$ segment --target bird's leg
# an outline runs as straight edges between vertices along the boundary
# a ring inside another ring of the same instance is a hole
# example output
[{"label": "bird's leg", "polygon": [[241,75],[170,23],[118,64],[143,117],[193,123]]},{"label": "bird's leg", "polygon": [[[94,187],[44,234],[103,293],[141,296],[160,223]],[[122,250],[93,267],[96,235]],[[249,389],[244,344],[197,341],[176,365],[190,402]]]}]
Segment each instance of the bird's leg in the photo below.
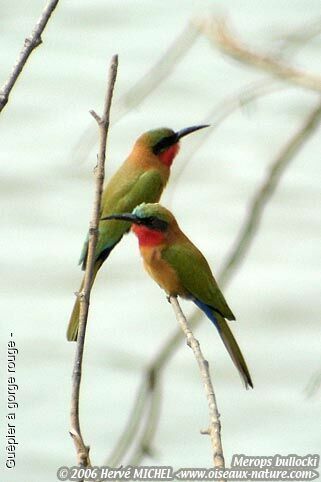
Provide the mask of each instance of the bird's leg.
[{"label": "bird's leg", "polygon": [[171,303],[171,298],[173,295],[176,299],[177,297],[177,295],[174,295],[166,294],[166,298],[169,303]]}]

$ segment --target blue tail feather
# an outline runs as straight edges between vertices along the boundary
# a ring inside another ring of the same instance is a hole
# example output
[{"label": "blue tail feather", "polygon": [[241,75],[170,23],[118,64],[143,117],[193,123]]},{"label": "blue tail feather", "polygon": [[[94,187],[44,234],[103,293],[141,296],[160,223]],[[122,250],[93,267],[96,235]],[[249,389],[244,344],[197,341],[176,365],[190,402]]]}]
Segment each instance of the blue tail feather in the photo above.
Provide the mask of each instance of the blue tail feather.
[{"label": "blue tail feather", "polygon": [[221,338],[242,378],[245,384],[246,388],[249,386],[253,388],[253,383],[250,374],[243,356],[239,347],[223,315],[219,311],[215,312],[215,309],[203,302],[198,299],[193,297],[192,299],[195,304],[203,311],[206,316],[210,319],[217,329]]},{"label": "blue tail feather", "polygon": [[214,312],[213,308],[198,299],[194,298],[193,297],[193,302],[201,309],[212,322],[218,330],[219,331],[220,331],[220,327],[218,322],[215,316],[215,312]]}]

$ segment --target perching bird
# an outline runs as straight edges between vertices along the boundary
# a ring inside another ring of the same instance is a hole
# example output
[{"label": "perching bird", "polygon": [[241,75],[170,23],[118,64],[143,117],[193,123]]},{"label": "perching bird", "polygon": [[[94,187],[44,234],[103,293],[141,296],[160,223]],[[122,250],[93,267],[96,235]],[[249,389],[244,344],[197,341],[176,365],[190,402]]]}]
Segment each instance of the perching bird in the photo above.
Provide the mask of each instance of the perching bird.
[{"label": "perching bird", "polygon": [[151,276],[169,296],[180,296],[193,301],[215,325],[225,345],[247,388],[254,387],[245,361],[238,345],[225,319],[234,320],[235,318],[217,284],[206,260],[202,254],[180,229],[176,220],[170,211],[158,204],[147,204],[143,203],[135,208],[132,213],[114,214],[102,219],[111,220],[120,220],[132,223],[132,229],[138,238],[140,250],[146,270]]},{"label": "perching bird", "polygon": [[[135,143],[132,151],[121,167],[113,176],[105,188],[103,193],[101,207],[101,218],[113,213],[131,212],[138,205],[143,202],[158,202],[167,183],[170,173],[171,164],[179,149],[179,142],[181,138],[195,131],[209,126],[205,125],[199,125],[186,128],[176,132],[168,128],[162,128],[148,131],[140,136]],[[98,271],[113,249],[121,239],[123,235],[129,231],[131,223],[125,222],[99,223],[99,235],[96,249],[93,282]],[[74,305],[67,331],[67,339],[75,342],[77,338],[79,319],[79,299],[77,298]],[[80,260],[83,269],[85,269],[87,256],[88,241],[85,241]],[[82,291],[83,283],[79,290]]]}]

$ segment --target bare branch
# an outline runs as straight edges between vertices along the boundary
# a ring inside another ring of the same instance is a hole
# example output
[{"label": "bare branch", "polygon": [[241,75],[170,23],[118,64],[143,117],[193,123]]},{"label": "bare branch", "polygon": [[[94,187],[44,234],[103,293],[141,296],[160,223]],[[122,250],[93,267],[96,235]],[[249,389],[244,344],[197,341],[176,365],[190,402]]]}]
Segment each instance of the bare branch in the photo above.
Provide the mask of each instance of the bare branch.
[{"label": "bare branch", "polygon": [[[170,74],[177,67],[178,63],[188,51],[191,47],[200,33],[190,21],[179,35],[164,53],[146,73],[118,99],[114,102],[113,113],[114,124],[130,111],[140,105],[142,101],[156,89]],[[90,125],[84,132],[73,149],[71,158],[78,160],[87,158],[94,141]]]},{"label": "bare branch", "polygon": [[202,33],[218,48],[224,53],[243,63],[260,69],[279,78],[292,83],[298,86],[314,91],[321,92],[321,76],[298,69],[269,55],[260,53],[246,46],[230,32],[224,20],[215,18],[211,18],[200,21],[197,21],[196,24]]},{"label": "bare branch", "polygon": [[[316,130],[321,120],[321,104],[319,104],[310,114],[298,131],[291,138],[286,144],[270,167],[266,178],[259,187],[255,195],[247,217],[236,238],[233,249],[227,257],[226,261],[221,271],[218,276],[218,283],[223,287],[231,278],[239,264],[243,260],[258,229],[262,220],[264,209],[268,201],[274,192],[276,187],[290,162]],[[152,366],[157,366],[158,371],[165,364],[174,353],[178,345],[181,338],[181,332],[177,330],[166,342],[163,347],[155,358]],[[194,328],[200,321],[201,312],[195,311],[190,324]]]},{"label": "bare branch", "polygon": [[319,18],[317,19],[299,26],[293,29],[288,33],[284,35],[284,33],[280,36],[278,36],[273,40],[279,43],[277,50],[277,56],[283,56],[286,52],[287,56],[295,51],[295,53],[316,37],[321,34],[321,19]]},{"label": "bare branch", "polygon": [[126,430],[121,435],[105,465],[112,467],[118,467],[122,462],[123,458],[127,451],[129,446],[132,444],[138,431],[139,425],[146,412],[145,402],[148,396],[148,390],[152,389],[148,383],[147,385],[148,375],[144,373],[142,383],[139,389],[131,411],[128,418],[128,422],[126,424]]},{"label": "bare branch", "polygon": [[[180,329],[170,335],[152,361],[145,374],[142,383],[138,389],[137,398],[139,404],[135,403],[128,421],[130,421],[125,427],[121,439],[121,444],[116,447],[112,458],[107,461],[107,465],[111,465],[111,461],[117,460],[117,464],[121,462],[138,435],[138,441],[136,451],[132,460],[134,460],[138,463],[142,460],[145,454],[141,449],[144,441],[149,444],[147,451],[148,453],[153,440],[150,432],[150,437],[148,440],[146,435],[148,423],[145,416],[147,408],[160,396],[161,382],[161,375],[174,354],[181,340],[182,336]],[[268,76],[260,81],[250,83],[238,92],[227,97],[221,102],[215,105],[214,107],[204,119],[203,123],[209,123],[213,126],[194,140],[189,150],[188,159],[184,159],[181,170],[177,171],[175,178],[177,180],[187,163],[193,156],[198,149],[205,141],[210,133],[218,127],[232,112],[259,97],[272,93],[283,88]],[[191,324],[194,328],[201,322],[200,313],[195,311],[191,319]],[[149,379],[150,373],[153,373],[154,385],[158,387],[157,392],[149,389]],[[287,44],[288,40],[285,36],[284,43],[275,51],[275,55],[278,59],[281,55],[281,51]],[[228,282],[230,278],[235,272],[237,266],[237,262],[224,281]],[[158,421],[153,417],[149,417],[149,423],[156,427]],[[225,268],[221,272],[221,277],[220,284],[222,284],[225,276]],[[311,34],[302,40],[307,41],[313,37]],[[300,42],[292,47],[294,51],[301,44]],[[143,421],[145,421],[143,432],[141,434]],[[313,33],[315,36],[318,32],[313,29]],[[229,260],[229,256],[225,263],[225,267]],[[251,232],[252,240],[255,233]],[[134,426],[129,423],[134,420]],[[246,249],[243,255],[246,256]]]},{"label": "bare branch", "polygon": [[[282,150],[280,154],[272,164],[262,185],[260,185],[255,195],[248,215],[244,225],[248,226],[249,232],[242,227],[236,238],[237,239],[231,252],[227,257],[226,261],[218,277],[219,283],[222,287],[227,284],[235,273],[240,262],[244,260],[252,241],[260,226],[263,216],[265,207],[291,160],[308,139],[310,139],[320,122],[321,116],[321,105],[318,105],[311,113],[301,127],[287,143]],[[160,376],[175,353],[182,339],[182,331],[177,329],[168,337],[163,346],[156,355],[150,364],[150,371],[152,368],[154,375],[154,383],[159,385],[160,390]],[[191,327],[194,328],[198,326],[203,318],[199,310],[193,313],[190,322]],[[153,402],[149,399],[155,396],[154,392],[148,392],[145,401],[145,406]],[[154,423],[155,421],[151,419],[148,423]],[[147,380],[142,386],[146,386]],[[141,408],[141,414],[145,410]],[[260,196],[265,197],[262,201]]]},{"label": "bare branch", "polygon": [[100,211],[101,199],[103,189],[105,165],[106,146],[109,124],[111,103],[117,74],[118,60],[118,55],[112,57],[109,70],[109,78],[103,113],[102,117],[95,117],[99,127],[100,141],[97,167],[95,171],[96,179],[95,194],[92,215],[89,228],[88,253],[84,278],[84,283],[82,292],[78,294],[80,301],[80,306],[79,325],[72,381],[71,418],[71,428],[70,432],[75,444],[77,454],[78,464],[84,466],[90,465],[89,452],[89,448],[84,443],[81,433],[79,415],[79,397],[82,369],[82,363],[87,322],[95,257],[94,257],[98,236],[98,228]]},{"label": "bare branch", "polygon": [[29,57],[33,50],[37,48],[42,42],[41,36],[49,20],[59,1],[60,0],[50,0],[47,4],[30,35],[30,36],[25,39],[23,47],[21,51],[9,77],[0,90],[0,113],[7,103],[12,89],[14,86]]},{"label": "bare branch", "polygon": [[146,401],[143,407],[144,411],[144,421],[141,434],[140,435],[134,452],[129,462],[130,465],[135,466],[139,465],[141,461],[146,456],[150,457],[154,455],[153,442],[160,418],[161,396],[161,388],[159,379],[155,379],[154,387],[150,387]]},{"label": "bare branch", "polygon": [[[215,105],[207,115],[202,119],[201,124],[209,124],[211,126],[194,138],[189,147],[188,153],[184,157],[180,156],[180,167],[176,169],[175,180],[175,184],[179,180],[181,176],[186,169],[194,155],[198,150],[221,124],[232,114],[237,110],[242,108],[260,98],[274,93],[286,88],[278,83],[278,84],[270,78],[265,78],[259,81],[250,83],[237,92],[225,97],[221,102],[215,104]],[[175,194],[175,190],[172,191],[169,197],[169,201],[170,203]]]},{"label": "bare branch", "polygon": [[317,395],[320,390],[321,386],[321,369],[320,369],[314,373],[310,378],[306,386],[304,391],[306,395],[307,398],[312,398],[312,397]]},{"label": "bare branch", "polygon": [[236,240],[231,252],[228,256],[225,264],[219,277],[221,285],[227,282],[232,273],[244,258],[244,254],[249,248],[260,225],[264,208],[274,192],[285,170],[319,125],[321,118],[321,103],[316,107],[309,115],[303,124],[282,149],[276,159],[270,167],[265,180],[257,191],[251,203],[248,216],[245,220]]},{"label": "bare branch", "polygon": [[216,468],[224,468],[225,464],[221,439],[221,431],[220,416],[217,407],[216,399],[210,374],[208,361],[204,357],[198,341],[194,336],[188,324],[185,316],[181,309],[178,301],[175,296],[170,296],[169,299],[175,314],[177,320],[186,338],[187,344],[192,350],[198,364],[207,399],[208,403],[210,421],[208,430],[201,432],[210,435],[213,453],[213,463]]}]

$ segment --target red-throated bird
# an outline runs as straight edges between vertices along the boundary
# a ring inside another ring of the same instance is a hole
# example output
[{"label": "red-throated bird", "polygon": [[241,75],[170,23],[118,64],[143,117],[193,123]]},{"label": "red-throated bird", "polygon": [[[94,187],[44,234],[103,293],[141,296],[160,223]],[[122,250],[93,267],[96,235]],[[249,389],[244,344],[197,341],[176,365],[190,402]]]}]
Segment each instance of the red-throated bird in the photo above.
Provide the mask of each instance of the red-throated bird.
[{"label": "red-throated bird", "polygon": [[150,275],[165,291],[169,296],[180,296],[193,301],[215,325],[227,349],[247,388],[249,386],[253,388],[253,384],[246,363],[239,347],[225,319],[234,320],[235,318],[217,284],[206,260],[202,254],[180,229],[176,220],[170,211],[158,204],[147,204],[143,203],[135,208],[132,213],[115,214],[107,216],[105,219],[132,223],[132,229],[138,238],[140,250],[146,270]]},{"label": "red-throated bird", "polygon": [[[101,218],[113,213],[131,212],[136,206],[143,202],[158,202],[169,178],[171,164],[179,149],[179,142],[181,138],[193,132],[208,126],[203,124],[186,128],[176,132],[168,128],[162,128],[149,131],[141,135],[135,143],[132,151],[121,167],[114,175],[105,187],[102,198],[101,211]],[[99,235],[96,249],[93,282],[98,271],[113,249],[130,228],[130,223],[124,221],[122,222],[99,223]],[[70,341],[76,341],[78,332],[80,300],[77,298],[70,318],[66,338]],[[87,256],[88,240],[84,245],[80,260],[83,269],[85,269]],[[80,290],[84,287],[82,283]]]}]

